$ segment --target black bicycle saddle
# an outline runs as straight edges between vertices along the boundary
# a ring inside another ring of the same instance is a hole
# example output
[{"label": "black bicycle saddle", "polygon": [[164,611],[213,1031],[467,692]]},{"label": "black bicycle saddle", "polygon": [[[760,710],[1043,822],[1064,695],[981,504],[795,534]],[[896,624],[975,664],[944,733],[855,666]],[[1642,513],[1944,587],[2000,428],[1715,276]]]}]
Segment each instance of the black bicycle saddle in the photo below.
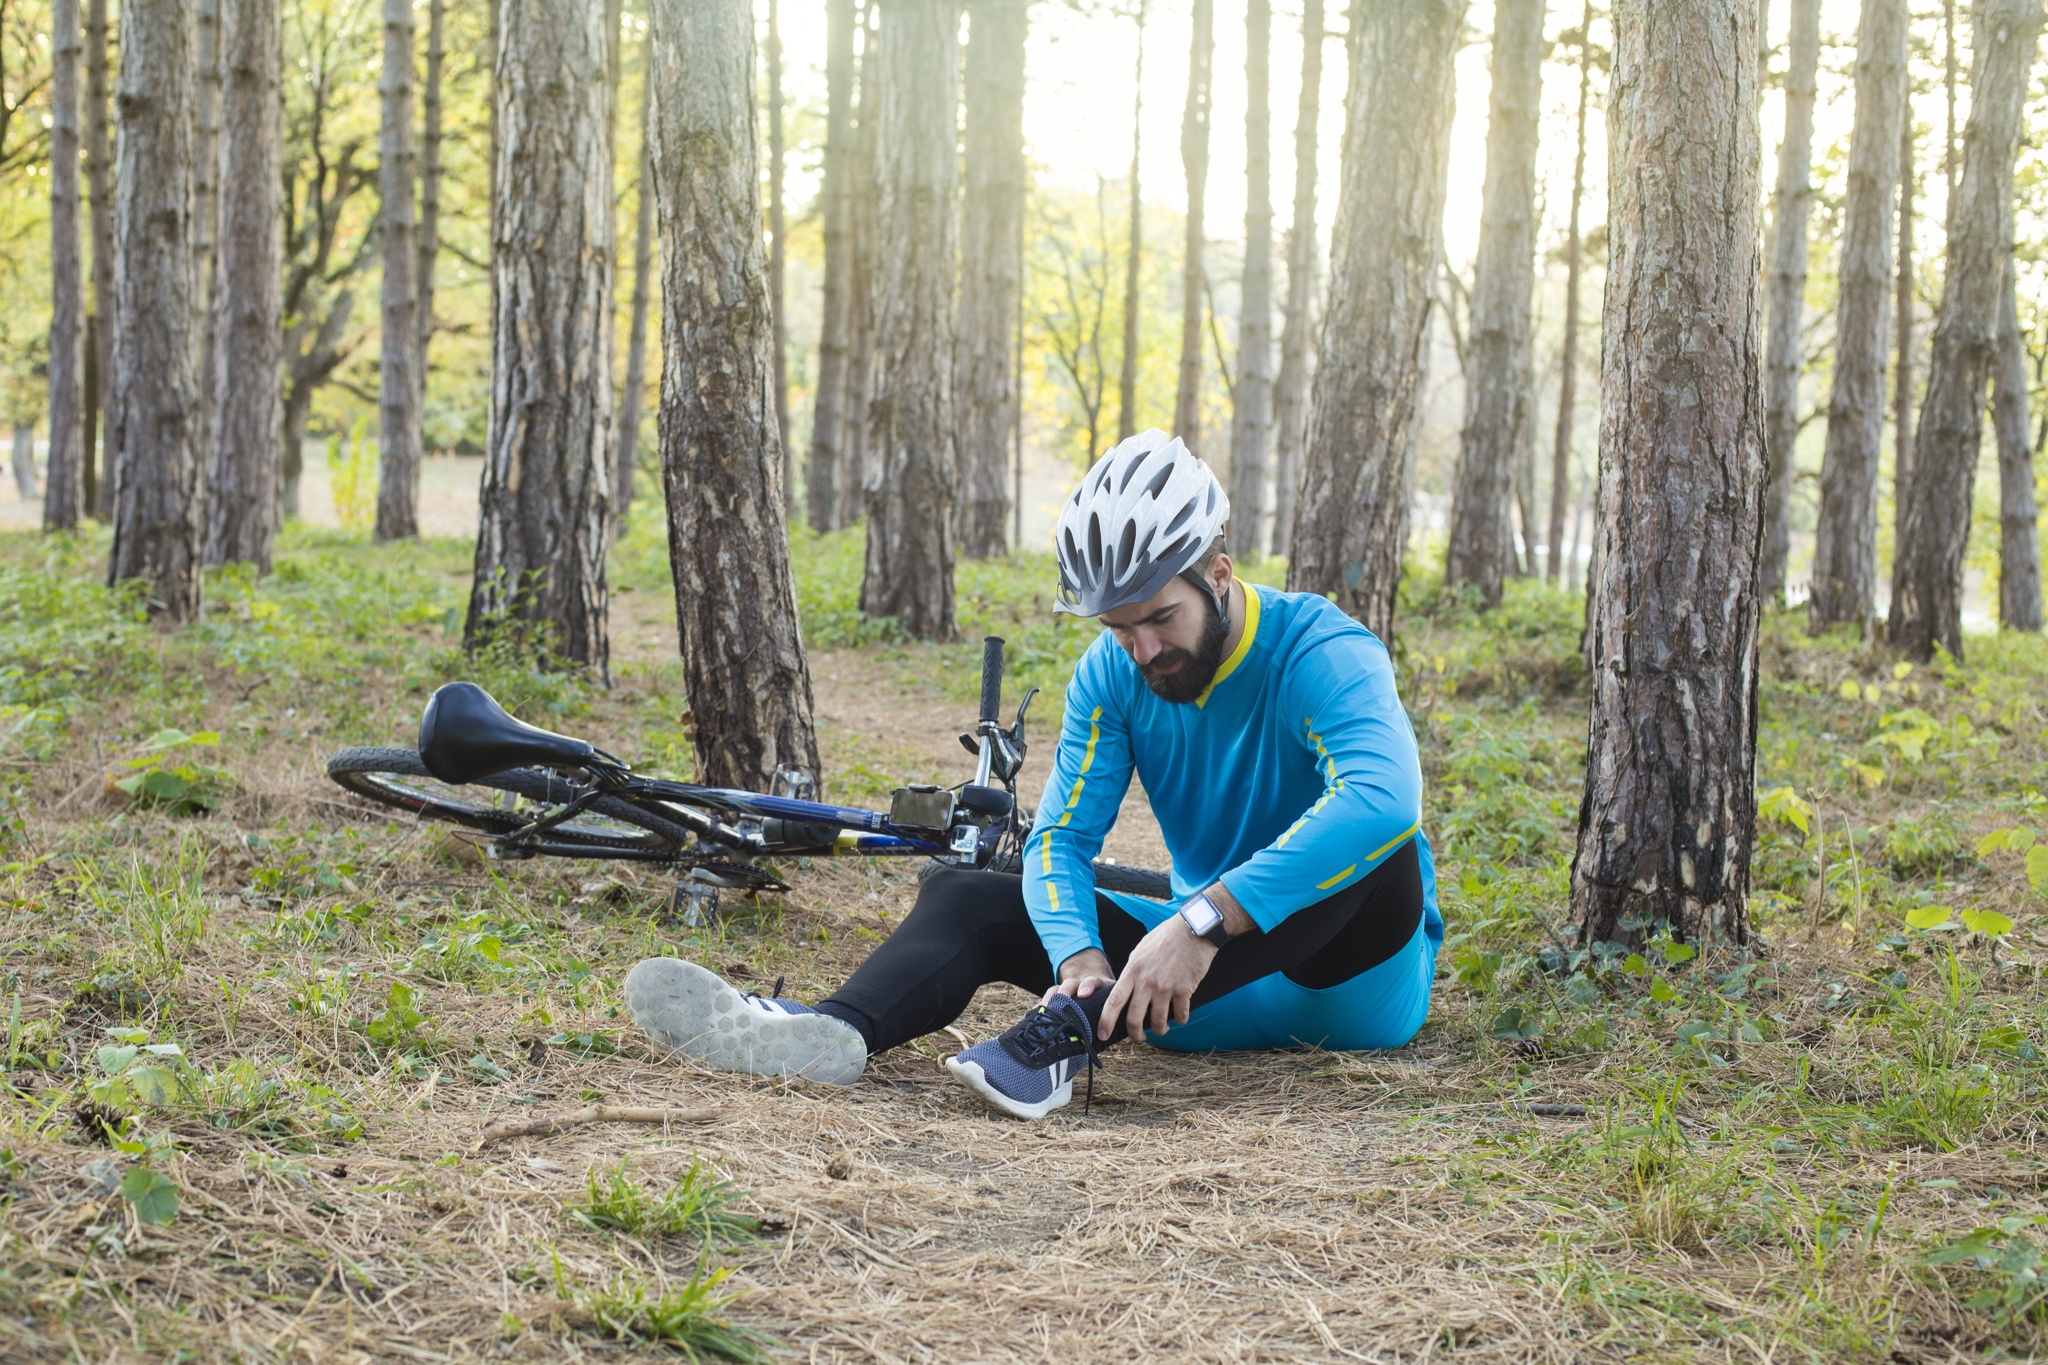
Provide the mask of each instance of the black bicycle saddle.
[{"label": "black bicycle saddle", "polygon": [[438,780],[458,786],[517,767],[575,768],[583,766],[595,753],[592,744],[524,723],[505,711],[484,689],[471,682],[452,682],[437,689],[427,704],[421,722],[418,748],[423,765]]}]

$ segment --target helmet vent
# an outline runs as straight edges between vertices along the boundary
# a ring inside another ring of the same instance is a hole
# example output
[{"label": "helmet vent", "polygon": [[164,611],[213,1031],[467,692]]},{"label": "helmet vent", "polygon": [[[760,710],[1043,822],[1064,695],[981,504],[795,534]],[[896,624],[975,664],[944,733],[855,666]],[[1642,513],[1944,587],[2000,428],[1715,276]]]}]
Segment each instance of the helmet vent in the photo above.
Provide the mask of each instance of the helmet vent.
[{"label": "helmet vent", "polygon": [[1135,523],[1126,521],[1120,540],[1116,561],[1111,575],[1119,581],[1127,575],[1135,559],[1137,529]]},{"label": "helmet vent", "polygon": [[1090,567],[1099,572],[1103,566],[1103,552],[1100,516],[1090,516],[1088,527],[1089,541],[1089,551],[1088,558]]},{"label": "helmet vent", "polygon": [[1190,504],[1184,506],[1166,526],[1162,534],[1171,536],[1179,532],[1194,514],[1194,507]]}]

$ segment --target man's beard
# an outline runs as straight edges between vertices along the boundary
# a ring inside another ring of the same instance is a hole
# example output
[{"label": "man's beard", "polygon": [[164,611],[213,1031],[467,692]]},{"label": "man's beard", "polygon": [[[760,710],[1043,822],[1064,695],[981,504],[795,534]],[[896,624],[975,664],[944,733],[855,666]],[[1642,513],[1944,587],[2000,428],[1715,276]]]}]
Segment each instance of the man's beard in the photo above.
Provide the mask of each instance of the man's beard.
[{"label": "man's beard", "polygon": [[[1173,647],[1163,650],[1148,664],[1138,665],[1142,677],[1152,692],[1167,703],[1188,704],[1199,698],[1211,684],[1222,663],[1226,630],[1220,614],[1210,610],[1202,636],[1194,652]],[[1176,664],[1182,665],[1176,671],[1162,675],[1154,674],[1155,667]]]}]

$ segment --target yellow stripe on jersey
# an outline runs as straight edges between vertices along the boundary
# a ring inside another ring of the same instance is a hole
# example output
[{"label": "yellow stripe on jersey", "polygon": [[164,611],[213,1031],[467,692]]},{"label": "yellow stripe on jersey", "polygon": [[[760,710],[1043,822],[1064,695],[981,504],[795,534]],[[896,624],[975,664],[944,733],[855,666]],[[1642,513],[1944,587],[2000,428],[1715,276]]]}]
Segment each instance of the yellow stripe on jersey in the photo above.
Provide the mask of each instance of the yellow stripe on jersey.
[{"label": "yellow stripe on jersey", "polygon": [[1357,864],[1353,864],[1339,873],[1324,881],[1317,884],[1316,889],[1328,889],[1347,878],[1356,870]]}]

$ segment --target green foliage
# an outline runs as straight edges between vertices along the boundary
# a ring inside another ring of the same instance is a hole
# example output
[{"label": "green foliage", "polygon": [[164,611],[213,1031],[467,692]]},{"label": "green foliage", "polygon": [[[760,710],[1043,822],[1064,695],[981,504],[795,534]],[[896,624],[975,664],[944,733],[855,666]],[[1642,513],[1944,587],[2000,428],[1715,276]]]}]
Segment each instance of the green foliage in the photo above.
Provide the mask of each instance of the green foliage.
[{"label": "green foliage", "polygon": [[180,1206],[180,1190],[175,1182],[146,1165],[135,1165],[127,1171],[120,1184],[121,1197],[130,1205],[141,1222],[152,1225],[166,1225],[176,1217]]},{"label": "green foliage", "polygon": [[741,1295],[717,1292],[732,1272],[729,1268],[712,1269],[701,1262],[688,1282],[678,1287],[652,1289],[644,1280],[623,1274],[601,1288],[587,1289],[570,1283],[556,1258],[555,1270],[558,1293],[586,1311],[601,1334],[631,1344],[662,1345],[681,1352],[692,1361],[716,1359],[743,1365],[768,1365],[779,1342],[766,1334],[731,1323],[724,1311]]},{"label": "green foliage", "polygon": [[631,1179],[631,1162],[623,1162],[601,1174],[595,1164],[587,1170],[585,1199],[568,1204],[571,1217],[591,1228],[647,1235],[696,1237],[707,1245],[744,1244],[758,1240],[761,1222],[738,1211],[737,1205],[748,1193],[731,1181],[719,1179],[700,1162],[694,1160],[688,1171],[665,1195],[653,1196]]},{"label": "green foliage", "polygon": [[1991,1313],[2009,1329],[2028,1319],[2048,1318],[2048,1260],[2027,1230],[2048,1225],[2048,1217],[2037,1215],[2013,1215],[2000,1219],[1996,1226],[1977,1228],[1926,1256],[1926,1265],[1938,1267],[1963,1267],[1979,1272],[1984,1286],[1967,1299],[1968,1307]]},{"label": "green foliage", "polygon": [[422,1046],[434,1024],[415,1007],[415,992],[403,982],[394,980],[386,996],[384,1008],[369,1018],[363,1026],[364,1034],[373,1045],[385,1049],[410,1049]]},{"label": "green foliage", "polygon": [[143,804],[158,806],[175,815],[204,813],[218,806],[231,776],[223,769],[198,763],[188,754],[165,755],[192,746],[218,747],[221,735],[215,731],[183,732],[172,727],[158,731],[141,745],[142,755],[125,761],[125,766],[136,771],[113,785]]},{"label": "green foliage", "polygon": [[1937,808],[1919,816],[1900,816],[1890,823],[1885,836],[1885,851],[1893,872],[1900,877],[1929,876],[1939,873],[1964,856],[1965,843],[1961,827],[1948,811]]}]

